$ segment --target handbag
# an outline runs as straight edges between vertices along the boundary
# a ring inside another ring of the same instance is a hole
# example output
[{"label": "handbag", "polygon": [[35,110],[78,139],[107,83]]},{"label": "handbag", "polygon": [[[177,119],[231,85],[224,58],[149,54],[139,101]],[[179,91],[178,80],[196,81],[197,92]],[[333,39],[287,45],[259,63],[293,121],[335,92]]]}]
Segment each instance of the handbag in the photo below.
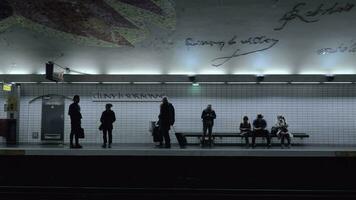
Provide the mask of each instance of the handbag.
[{"label": "handbag", "polygon": [[85,135],[83,127],[82,129],[81,127],[78,131],[78,138],[85,138]]},{"label": "handbag", "polygon": [[103,124],[101,124],[98,129],[101,131],[103,130]]}]

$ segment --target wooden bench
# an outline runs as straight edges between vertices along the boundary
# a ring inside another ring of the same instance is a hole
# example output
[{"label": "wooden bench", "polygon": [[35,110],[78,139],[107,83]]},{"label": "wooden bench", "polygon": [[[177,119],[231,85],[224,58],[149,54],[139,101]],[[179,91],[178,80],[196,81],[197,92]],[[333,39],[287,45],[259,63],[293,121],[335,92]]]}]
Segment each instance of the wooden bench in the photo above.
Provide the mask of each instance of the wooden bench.
[{"label": "wooden bench", "polygon": [[[233,132],[228,133],[216,132],[217,133],[212,133],[212,137],[213,139],[218,138],[230,137],[233,138],[243,138],[246,136],[243,136],[239,133],[231,133]],[[202,136],[202,133],[200,132],[177,132],[177,134],[181,134],[182,136],[186,138],[191,137],[195,137],[199,139],[199,141]],[[292,133],[294,139],[295,138],[303,139],[305,138],[309,138],[309,135],[305,133]],[[271,133],[271,138],[276,138],[277,136],[278,135],[272,134]],[[248,137],[252,137],[251,133]],[[258,137],[264,137],[262,136],[255,136]]]}]

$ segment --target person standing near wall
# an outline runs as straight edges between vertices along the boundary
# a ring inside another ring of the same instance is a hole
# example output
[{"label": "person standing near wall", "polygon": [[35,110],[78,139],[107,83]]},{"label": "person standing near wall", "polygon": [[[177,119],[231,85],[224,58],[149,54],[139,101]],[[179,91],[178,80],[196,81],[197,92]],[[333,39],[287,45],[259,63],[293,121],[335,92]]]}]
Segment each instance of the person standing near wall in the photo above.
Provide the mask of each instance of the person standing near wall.
[{"label": "person standing near wall", "polygon": [[[174,125],[175,121],[175,110],[173,105],[169,102],[167,97],[163,97],[160,107],[159,121],[158,121],[160,133],[163,137],[165,142],[165,148],[171,148],[171,142],[169,134],[170,127]],[[163,144],[161,141],[160,144],[161,148],[163,145]]]},{"label": "person standing near wall", "polygon": [[[101,128],[103,132],[103,143],[102,147],[105,148],[107,147],[107,142],[108,144],[108,148],[111,148],[112,142],[112,136],[113,124],[116,120],[115,112],[111,110],[112,106],[112,104],[106,104],[105,108],[106,108],[105,112],[104,110],[101,116],[100,121],[102,123]],[[109,141],[107,141],[107,137],[109,137]]]},{"label": "person standing near wall", "polygon": [[266,120],[264,119],[262,114],[258,114],[256,119],[255,119],[253,123],[254,129],[252,133],[252,145],[253,149],[255,146],[255,142],[256,136],[258,136],[265,137],[267,140],[267,146],[270,147],[271,147],[271,144],[269,132],[266,130],[267,124]]},{"label": "person standing near wall", "polygon": [[216,119],[216,114],[214,110],[213,110],[211,105],[209,104],[206,109],[204,109],[201,115],[201,116],[203,123],[203,130],[202,145],[206,144],[205,143],[205,138],[208,131],[208,143],[210,147],[212,144],[212,130],[214,123],[214,119]]},{"label": "person standing near wall", "polygon": [[[82,148],[82,147],[79,143],[79,133],[81,130],[81,121],[82,117],[79,104],[80,100],[80,97],[77,95],[76,94],[73,98],[73,102],[69,107],[68,115],[70,116],[71,123],[70,142],[70,148]],[[75,137],[75,146],[73,143],[73,137]]]}]

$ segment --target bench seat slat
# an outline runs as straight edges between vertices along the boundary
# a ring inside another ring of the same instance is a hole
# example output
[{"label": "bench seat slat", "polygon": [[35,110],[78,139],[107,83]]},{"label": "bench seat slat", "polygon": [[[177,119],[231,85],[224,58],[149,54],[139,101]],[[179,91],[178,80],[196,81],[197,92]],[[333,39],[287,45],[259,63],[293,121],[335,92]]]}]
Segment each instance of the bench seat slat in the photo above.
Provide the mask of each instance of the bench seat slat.
[{"label": "bench seat slat", "polygon": [[[243,137],[239,134],[241,133],[217,133],[219,132],[211,134],[214,137]],[[186,137],[201,137],[202,135],[202,133],[200,132],[179,132]],[[308,134],[304,133],[292,133],[293,137],[298,138],[308,138],[309,136]],[[276,135],[271,135],[272,137],[276,137]],[[248,136],[251,137],[253,136]]]}]

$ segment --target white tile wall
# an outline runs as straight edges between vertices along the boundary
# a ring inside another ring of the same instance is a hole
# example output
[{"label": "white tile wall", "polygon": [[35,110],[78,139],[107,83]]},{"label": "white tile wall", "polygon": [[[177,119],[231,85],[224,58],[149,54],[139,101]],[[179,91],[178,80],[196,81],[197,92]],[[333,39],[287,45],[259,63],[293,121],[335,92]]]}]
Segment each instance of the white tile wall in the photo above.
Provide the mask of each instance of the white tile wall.
[{"label": "white tile wall", "polygon": [[[243,115],[247,115],[252,120],[258,112],[264,115],[268,123],[268,129],[274,124],[276,115],[281,114],[285,115],[292,132],[307,132],[311,137],[302,142],[307,143],[332,144],[356,144],[356,84],[316,85],[203,85],[196,87],[189,85],[106,85],[84,84],[28,84],[22,86],[20,142],[29,143],[40,143],[40,139],[32,139],[32,132],[41,132],[41,99],[29,105],[30,100],[40,95],[49,94],[62,94],[71,97],[75,94],[81,95],[81,104],[83,118],[82,125],[86,132],[86,138],[82,143],[102,143],[101,135],[97,129],[101,113],[104,109],[105,103],[92,102],[91,95],[95,92],[102,91],[139,92],[166,93],[176,110],[176,122],[175,126],[177,131],[201,131],[202,126],[200,116],[201,112],[208,104],[212,104],[217,114],[214,130],[221,132],[232,132],[237,131],[239,123]],[[152,141],[148,128],[148,122],[157,119],[159,108],[159,102],[113,102],[113,108],[117,116],[117,121],[114,125],[114,143],[147,143]],[[67,99],[65,114],[65,141],[68,142],[69,137],[70,123],[67,110],[71,101]],[[240,142],[240,139],[224,139],[228,142]],[[4,116],[4,112],[0,110],[0,116]],[[172,135],[173,141],[176,142],[174,135]],[[2,105],[4,100],[0,98]]]}]

